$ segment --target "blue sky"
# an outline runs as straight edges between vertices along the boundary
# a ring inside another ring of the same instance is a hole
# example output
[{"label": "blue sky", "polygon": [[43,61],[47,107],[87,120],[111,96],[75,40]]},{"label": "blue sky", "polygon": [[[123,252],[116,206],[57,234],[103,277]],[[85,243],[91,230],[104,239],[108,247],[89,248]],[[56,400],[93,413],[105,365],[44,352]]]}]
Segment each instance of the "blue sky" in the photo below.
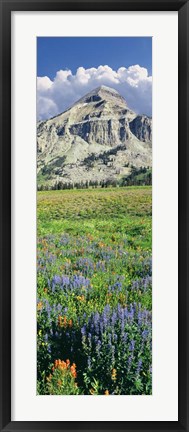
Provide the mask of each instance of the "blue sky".
[{"label": "blue sky", "polygon": [[137,113],[151,115],[152,109],[152,38],[148,37],[57,37],[39,37],[37,40],[37,111],[38,119],[43,120],[54,116],[62,112],[83,96],[100,85],[105,85],[116,89],[126,100],[128,107]]},{"label": "blue sky", "polygon": [[109,65],[112,69],[116,70],[120,67],[124,66],[126,67],[137,64],[148,69],[150,76],[152,72],[152,37],[66,37],[37,37],[37,75],[42,76],[46,75],[51,79],[55,78],[56,72],[60,69],[71,69],[74,74],[79,66],[86,68],[97,67],[100,65]]}]

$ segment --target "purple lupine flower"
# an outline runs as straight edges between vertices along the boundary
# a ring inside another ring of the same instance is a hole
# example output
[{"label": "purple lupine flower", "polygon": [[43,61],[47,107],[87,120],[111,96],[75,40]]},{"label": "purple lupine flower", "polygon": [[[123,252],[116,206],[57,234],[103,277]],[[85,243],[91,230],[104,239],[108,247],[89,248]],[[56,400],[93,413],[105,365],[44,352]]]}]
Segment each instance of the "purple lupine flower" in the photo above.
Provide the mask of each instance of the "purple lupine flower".
[{"label": "purple lupine flower", "polygon": [[112,326],[114,326],[117,320],[117,312],[115,311],[113,311],[111,320]]},{"label": "purple lupine flower", "polygon": [[123,343],[126,344],[128,335],[127,333],[124,333],[122,337]]},{"label": "purple lupine flower", "polygon": [[45,308],[47,313],[48,318],[50,321],[51,313],[51,307],[48,301],[49,300],[46,300],[46,304]]},{"label": "purple lupine flower", "polygon": [[111,313],[110,312],[110,306],[108,303],[104,308],[104,312],[107,314]]},{"label": "purple lupine flower", "polygon": [[134,317],[134,313],[135,311],[133,306],[131,303],[129,313],[128,312],[128,317],[130,320],[131,321],[132,321]]},{"label": "purple lupine flower", "polygon": [[57,311],[59,314],[62,310],[62,307],[59,303],[57,306]]},{"label": "purple lupine flower", "polygon": [[94,319],[94,327],[97,334],[99,334],[100,329],[99,326],[99,318],[100,316],[98,312],[95,312],[93,319]]},{"label": "purple lupine flower", "polygon": [[129,348],[129,351],[133,352],[135,347],[135,341],[133,340],[131,340]]},{"label": "purple lupine flower", "polygon": [[142,321],[143,315],[141,310],[139,307],[138,316],[138,325],[141,326],[142,325]]},{"label": "purple lupine flower", "polygon": [[86,336],[87,332],[86,324],[85,323],[81,329],[81,332],[82,336]]},{"label": "purple lupine flower", "polygon": [[48,341],[48,336],[47,332],[44,336],[44,339],[47,344]]},{"label": "purple lupine flower", "polygon": [[98,261],[96,264],[96,269],[99,270],[105,271],[105,262],[103,261]]},{"label": "purple lupine flower", "polygon": [[117,342],[118,338],[117,334],[115,332],[113,335],[113,339],[115,343]]},{"label": "purple lupine flower", "polygon": [[144,331],[143,329],[142,335],[142,339],[145,340],[146,340],[147,337],[149,332],[146,328]]},{"label": "purple lupine flower", "polygon": [[136,372],[137,377],[140,373],[142,366],[142,359],[139,359],[136,371]]},{"label": "purple lupine flower", "polygon": [[79,258],[78,262],[77,260],[76,263],[76,267],[79,271],[80,269],[84,275],[88,275],[92,276],[92,275],[94,272],[94,263],[91,259],[87,258]]},{"label": "purple lupine flower", "polygon": [[52,284],[59,285],[61,284],[61,277],[56,275],[55,275],[52,280]]},{"label": "purple lupine flower", "polygon": [[104,309],[102,316],[102,322],[105,327],[106,327],[106,326],[108,323],[108,317],[109,319],[108,314]]},{"label": "purple lupine flower", "polygon": [[130,371],[132,363],[133,357],[134,356],[129,356],[127,364],[128,364],[128,371]]},{"label": "purple lupine flower", "polygon": [[48,343],[47,350],[50,354],[51,352],[51,345],[49,344]]},{"label": "purple lupine flower", "polygon": [[88,340],[89,346],[91,349],[92,345],[92,334],[90,333],[88,333]]},{"label": "purple lupine flower", "polygon": [[99,322],[99,326],[101,334],[102,336],[104,332],[104,325],[102,320],[101,318]]},{"label": "purple lupine flower", "polygon": [[115,360],[115,347],[116,346],[112,345],[112,354],[111,352],[112,356],[112,363],[114,366]]},{"label": "purple lupine flower", "polygon": [[140,281],[137,280],[133,281],[131,288],[133,291],[138,291],[139,287],[139,282]]},{"label": "purple lupine flower", "polygon": [[70,280],[68,276],[64,275],[65,276],[62,276],[61,284],[64,288],[64,286],[68,286],[70,282]]},{"label": "purple lupine flower", "polygon": [[101,349],[101,345],[102,345],[100,340],[99,339],[96,345],[96,351],[98,356],[100,356]]}]

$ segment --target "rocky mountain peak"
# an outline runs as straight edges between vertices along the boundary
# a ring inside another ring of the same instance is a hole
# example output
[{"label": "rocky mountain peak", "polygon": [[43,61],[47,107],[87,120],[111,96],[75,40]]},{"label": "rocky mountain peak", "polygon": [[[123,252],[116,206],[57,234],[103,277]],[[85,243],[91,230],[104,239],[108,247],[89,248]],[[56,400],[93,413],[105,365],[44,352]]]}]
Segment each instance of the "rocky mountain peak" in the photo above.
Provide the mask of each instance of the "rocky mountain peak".
[{"label": "rocky mountain peak", "polygon": [[46,182],[51,186],[58,181],[65,183],[74,183],[78,181],[88,181],[92,180],[103,181],[109,178],[116,179],[123,175],[129,174],[131,166],[138,167],[146,167],[151,166],[152,160],[152,150],[151,146],[152,132],[152,119],[143,115],[138,115],[129,108],[124,98],[114,89],[103,85],[96,88],[88,93],[74,104],[66,111],[46,121],[39,122],[37,130],[38,174],[38,179],[40,183]]},{"label": "rocky mountain peak", "polygon": [[85,96],[78,100],[75,105],[85,103],[86,103],[108,102],[116,105],[117,104],[122,104],[126,107],[127,105],[125,99],[120,95],[118,91],[110,87],[103,85],[101,85],[85,95]]}]

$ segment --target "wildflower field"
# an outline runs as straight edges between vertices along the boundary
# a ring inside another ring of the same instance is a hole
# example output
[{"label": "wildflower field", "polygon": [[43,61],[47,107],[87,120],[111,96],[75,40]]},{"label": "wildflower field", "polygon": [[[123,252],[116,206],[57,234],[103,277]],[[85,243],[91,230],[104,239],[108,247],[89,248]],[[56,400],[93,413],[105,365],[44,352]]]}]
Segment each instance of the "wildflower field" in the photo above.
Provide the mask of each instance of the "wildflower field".
[{"label": "wildflower field", "polygon": [[140,187],[132,187],[38,192],[38,210],[37,307],[37,394],[66,395],[147,395],[152,393],[152,271],[151,249],[152,243],[152,192],[150,186]]}]

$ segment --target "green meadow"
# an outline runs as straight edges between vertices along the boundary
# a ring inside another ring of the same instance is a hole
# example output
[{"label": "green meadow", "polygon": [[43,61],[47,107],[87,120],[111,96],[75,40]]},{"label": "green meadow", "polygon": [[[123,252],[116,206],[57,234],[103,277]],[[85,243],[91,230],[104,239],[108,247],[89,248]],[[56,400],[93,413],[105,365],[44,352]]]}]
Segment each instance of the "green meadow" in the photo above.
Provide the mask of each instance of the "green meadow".
[{"label": "green meadow", "polygon": [[152,247],[152,186],[132,186],[128,187],[49,191],[38,192],[37,199],[38,265],[37,275],[38,279],[37,295],[38,345],[38,394],[85,394],[96,395],[133,394],[151,394],[152,389],[151,350],[152,269],[151,251]]},{"label": "green meadow", "polygon": [[151,226],[152,204],[152,197],[151,186],[137,187],[136,186],[124,188],[75,190],[57,191],[52,191],[38,192],[38,236],[42,236],[50,234],[55,234],[68,233],[75,236],[88,234],[94,235],[96,240],[100,239],[104,241],[109,245],[113,242],[120,244],[126,239],[129,247],[135,248],[151,249]]}]

